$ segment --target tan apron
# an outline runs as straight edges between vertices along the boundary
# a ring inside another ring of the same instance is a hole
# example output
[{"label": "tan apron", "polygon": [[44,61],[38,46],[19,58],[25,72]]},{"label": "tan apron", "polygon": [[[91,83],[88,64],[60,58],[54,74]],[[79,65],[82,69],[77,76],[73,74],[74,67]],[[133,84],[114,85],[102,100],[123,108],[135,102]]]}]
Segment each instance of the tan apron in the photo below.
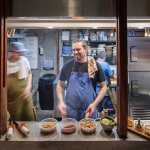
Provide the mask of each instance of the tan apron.
[{"label": "tan apron", "polygon": [[34,116],[33,109],[32,97],[30,95],[27,99],[23,99],[22,100],[21,95],[27,84],[28,79],[18,79],[18,75],[19,74],[16,73],[8,75],[8,91],[7,89],[8,97],[8,110],[10,114],[10,116],[13,120],[20,121],[31,121],[35,120]]}]

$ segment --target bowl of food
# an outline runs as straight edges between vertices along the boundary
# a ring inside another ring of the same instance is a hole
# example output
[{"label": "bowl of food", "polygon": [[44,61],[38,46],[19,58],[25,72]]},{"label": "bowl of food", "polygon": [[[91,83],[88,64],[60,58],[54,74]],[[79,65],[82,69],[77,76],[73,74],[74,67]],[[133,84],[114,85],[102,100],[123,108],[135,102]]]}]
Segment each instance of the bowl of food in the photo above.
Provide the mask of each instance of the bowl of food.
[{"label": "bowl of food", "polygon": [[115,121],[112,117],[106,116],[108,117],[102,117],[100,120],[101,125],[105,132],[106,131],[110,131],[114,128],[115,122]]},{"label": "bowl of food", "polygon": [[69,134],[76,132],[77,128],[77,121],[75,119],[71,118],[65,118],[67,119],[63,119],[60,123],[60,128],[62,133]]},{"label": "bowl of food", "polygon": [[132,118],[130,117],[128,117],[128,127],[133,127],[134,126],[134,122]]},{"label": "bowl of food", "polygon": [[82,132],[85,133],[89,133],[90,134],[95,132],[96,130],[97,123],[94,119],[90,118],[86,118],[82,119],[79,123],[79,127],[80,126]]},{"label": "bowl of food", "polygon": [[145,133],[150,136],[150,125],[146,125],[145,128]]},{"label": "bowl of food", "polygon": [[57,122],[58,123],[56,119],[52,118],[47,118],[43,120],[42,120],[39,125],[40,128],[42,133],[51,133],[55,131],[57,126]]}]

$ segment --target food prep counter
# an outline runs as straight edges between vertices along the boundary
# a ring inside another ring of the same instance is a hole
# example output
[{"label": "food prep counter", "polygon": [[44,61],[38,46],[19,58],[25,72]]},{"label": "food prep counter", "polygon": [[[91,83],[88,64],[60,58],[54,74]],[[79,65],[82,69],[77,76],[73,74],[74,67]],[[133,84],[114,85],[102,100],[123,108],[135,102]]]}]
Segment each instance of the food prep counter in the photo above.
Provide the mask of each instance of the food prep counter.
[{"label": "food prep counter", "polygon": [[[65,134],[61,133],[60,126],[60,122],[58,122],[57,130],[54,133],[46,134],[41,133],[39,125],[39,122],[33,122],[29,121],[31,122],[24,122],[27,127],[30,131],[30,132],[29,136],[23,136],[15,127],[13,136],[10,141],[122,141],[122,139],[120,139],[117,133],[116,127],[114,127],[111,133],[106,133],[102,128],[99,122],[97,122],[96,132],[92,134],[86,134],[82,133],[82,132],[78,125],[78,127],[75,133],[69,134]],[[136,134],[128,133],[128,138],[125,140],[130,141],[146,141],[146,140],[140,137],[135,135]],[[6,135],[4,135],[0,140],[1,141],[6,141]]]}]

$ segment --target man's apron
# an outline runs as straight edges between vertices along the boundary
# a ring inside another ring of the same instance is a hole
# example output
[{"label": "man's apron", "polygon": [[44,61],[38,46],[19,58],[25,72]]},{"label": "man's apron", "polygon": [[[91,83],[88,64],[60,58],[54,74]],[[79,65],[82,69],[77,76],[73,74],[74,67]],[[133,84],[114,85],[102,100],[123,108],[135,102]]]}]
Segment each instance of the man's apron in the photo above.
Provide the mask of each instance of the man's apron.
[{"label": "man's apron", "polygon": [[[72,71],[69,79],[67,88],[66,93],[66,97],[65,101],[67,106],[67,117],[69,118],[73,118],[79,121],[80,120],[84,118],[86,114],[86,110],[91,103],[95,100],[96,96],[96,94],[93,87],[92,82],[88,75],[88,73],[82,72],[76,72]],[[91,118],[96,119],[97,117],[97,110],[95,110],[95,111],[91,117]]]},{"label": "man's apron", "polygon": [[36,119],[34,119],[33,106],[32,102],[32,98],[30,95],[27,99],[23,99],[22,100],[21,95],[27,84],[27,81],[29,80],[23,79],[18,79],[18,75],[19,74],[16,73],[8,75],[8,91],[7,89],[8,97],[8,110],[10,114],[10,116],[13,120],[20,121],[31,121]]}]

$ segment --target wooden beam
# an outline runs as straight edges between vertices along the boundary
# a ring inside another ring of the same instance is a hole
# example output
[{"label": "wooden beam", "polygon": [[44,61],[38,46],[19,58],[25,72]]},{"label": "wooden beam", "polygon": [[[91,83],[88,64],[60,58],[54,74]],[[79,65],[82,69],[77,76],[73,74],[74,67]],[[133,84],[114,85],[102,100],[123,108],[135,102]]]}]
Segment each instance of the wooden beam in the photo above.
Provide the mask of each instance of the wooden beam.
[{"label": "wooden beam", "polygon": [[7,78],[6,72],[7,54],[7,35],[6,21],[6,17],[8,14],[8,4],[9,0],[1,0],[0,3],[0,135],[4,134],[6,132],[7,124],[7,88],[6,84],[7,84],[6,78]]},{"label": "wooden beam", "polygon": [[60,57],[59,50],[60,52],[59,47],[60,47],[59,44],[59,31],[57,31],[56,34],[56,65],[57,63],[56,68],[56,72],[58,76],[59,72],[60,67],[59,69],[60,66],[60,62],[59,64],[60,60]]},{"label": "wooden beam", "polygon": [[127,136],[127,122],[128,110],[127,112],[128,104],[128,83],[127,64],[127,0],[116,0],[116,8],[117,26],[117,99],[118,105],[117,116],[118,128],[117,128],[119,136],[122,138],[126,138]]}]

